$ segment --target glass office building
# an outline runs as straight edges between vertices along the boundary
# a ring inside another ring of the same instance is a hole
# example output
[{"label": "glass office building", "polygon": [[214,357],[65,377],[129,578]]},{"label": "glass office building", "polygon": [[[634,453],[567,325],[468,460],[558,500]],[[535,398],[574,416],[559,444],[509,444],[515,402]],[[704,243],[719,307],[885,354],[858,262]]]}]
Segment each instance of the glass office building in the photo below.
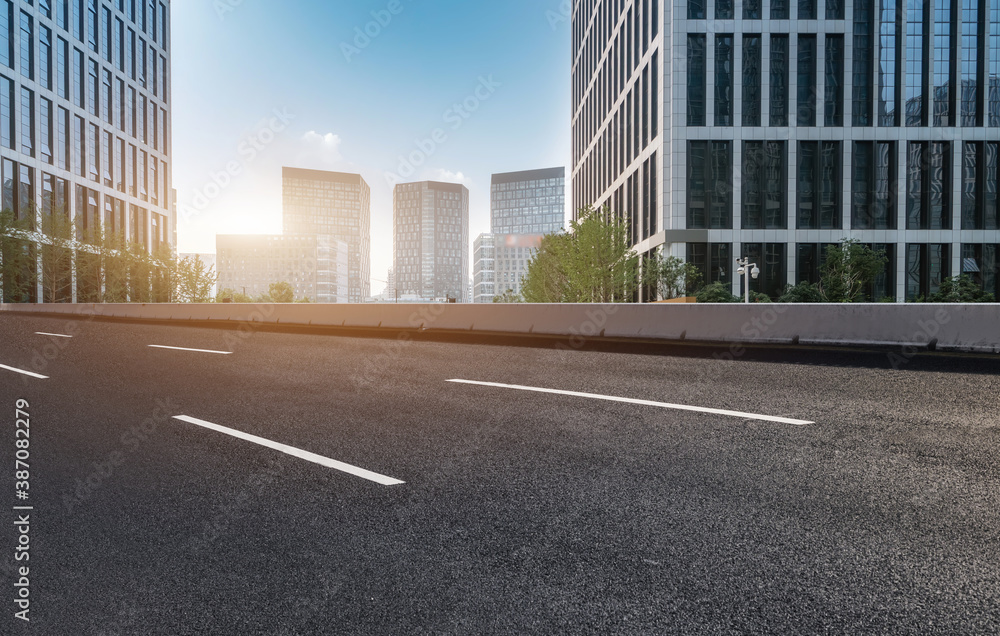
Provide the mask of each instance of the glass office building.
[{"label": "glass office building", "polygon": [[370,230],[371,198],[369,186],[359,174],[300,169],[285,167],[283,171],[283,228],[286,235],[322,235],[347,244],[349,265],[349,303],[365,303],[370,295],[370,259],[371,239]]},{"label": "glass office building", "polygon": [[498,174],[492,175],[491,192],[491,231],[495,234],[545,234],[561,232],[565,226],[565,167]]},{"label": "glass office building", "polygon": [[[171,183],[170,5],[169,0],[0,0],[0,181],[2,185],[2,208],[37,226],[42,218],[61,217],[76,225],[78,242],[72,258],[74,268],[89,242],[96,242],[101,234],[118,234],[153,251],[165,244],[174,247],[176,226]],[[24,300],[52,299],[39,276],[37,287]],[[62,303],[77,300],[77,285],[70,285],[57,295]],[[40,269],[44,250],[37,244],[31,247]]]},{"label": "glass office building", "polygon": [[400,296],[412,296],[428,302],[451,298],[460,303],[469,302],[469,190],[460,184],[426,181],[396,185],[394,189],[394,260],[393,269],[396,287]]},{"label": "glass office building", "polygon": [[574,3],[572,97],[573,207],[606,205],[631,223],[634,248],[641,254],[659,248],[698,265],[706,282],[721,282],[740,288],[732,267],[739,256],[755,259],[763,272],[753,287],[776,297],[787,284],[816,280],[827,246],[849,237],[885,251],[891,261],[870,292],[872,298],[912,299],[934,293],[945,277],[966,273],[989,291],[1000,292],[997,260],[1000,238],[997,190],[1000,147],[1000,0],[813,0],[734,3],[727,0],[586,0]]}]

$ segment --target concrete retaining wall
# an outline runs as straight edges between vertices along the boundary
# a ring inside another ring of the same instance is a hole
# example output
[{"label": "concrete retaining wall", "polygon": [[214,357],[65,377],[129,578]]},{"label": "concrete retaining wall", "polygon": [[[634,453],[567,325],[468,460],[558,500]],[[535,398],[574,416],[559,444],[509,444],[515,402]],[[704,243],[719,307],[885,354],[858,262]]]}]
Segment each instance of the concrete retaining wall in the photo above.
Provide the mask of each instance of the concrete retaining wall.
[{"label": "concrete retaining wall", "polygon": [[564,337],[571,346],[583,339],[600,338],[655,340],[738,345],[778,343],[784,344],[851,346],[928,347],[939,350],[1000,353],[1000,305],[871,304],[867,305],[705,305],[677,304],[631,305],[253,305],[219,304],[193,305],[6,305],[0,305],[0,312],[155,321],[222,321],[329,327],[525,335],[530,334]]}]

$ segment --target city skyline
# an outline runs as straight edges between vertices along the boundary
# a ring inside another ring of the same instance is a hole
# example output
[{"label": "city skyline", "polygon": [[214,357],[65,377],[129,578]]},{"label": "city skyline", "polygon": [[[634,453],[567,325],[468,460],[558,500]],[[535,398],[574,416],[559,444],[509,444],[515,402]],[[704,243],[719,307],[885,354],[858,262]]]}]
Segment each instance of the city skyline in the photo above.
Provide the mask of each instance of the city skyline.
[{"label": "city skyline", "polygon": [[[360,173],[372,188],[372,292],[377,292],[392,261],[392,186],[385,174],[398,173],[402,182],[433,180],[461,183],[470,189],[471,236],[490,230],[490,175],[553,165],[569,166],[569,18],[561,4],[518,1],[492,7],[445,1],[429,8],[401,2],[401,12],[384,14],[391,2],[342,7],[306,1],[276,12],[246,3],[237,6],[187,3],[174,7],[173,26],[192,35],[175,41],[174,72],[186,89],[175,92],[175,148],[180,252],[210,252],[217,234],[281,232],[281,167]],[[423,154],[429,155],[409,176],[401,159]],[[377,35],[361,48],[355,41],[366,28]]]}]

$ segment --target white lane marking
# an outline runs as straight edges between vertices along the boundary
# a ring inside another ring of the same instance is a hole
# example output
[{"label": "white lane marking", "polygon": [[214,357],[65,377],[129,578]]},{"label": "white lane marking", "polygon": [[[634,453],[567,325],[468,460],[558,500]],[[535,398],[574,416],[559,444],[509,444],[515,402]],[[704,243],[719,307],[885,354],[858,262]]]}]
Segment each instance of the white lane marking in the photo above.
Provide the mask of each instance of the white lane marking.
[{"label": "white lane marking", "polygon": [[207,353],[214,354],[227,355],[231,355],[233,352],[227,352],[210,350],[196,349],[176,347],[169,346],[153,345],[147,345],[151,348],[165,349],[182,351],[193,352]]},{"label": "white lane marking", "polygon": [[348,464],[293,447],[229,428],[187,416],[174,416],[175,419],[209,429],[270,448],[292,456],[359,477],[386,486],[390,486],[404,484],[404,481],[382,475]]},{"label": "white lane marking", "polygon": [[453,379],[447,382],[483,386],[561,395],[625,403],[679,410],[736,417],[747,419],[780,423],[802,426],[815,424],[815,422],[764,415],[667,403],[586,393],[504,384]]},{"label": "white lane marking", "polygon": [[57,337],[64,338],[71,338],[74,336],[60,334],[41,332],[35,332],[37,336],[38,335]]},{"label": "white lane marking", "polygon": [[35,373],[0,364],[0,369],[4,369],[10,371],[28,376],[39,379],[50,379],[46,376],[40,375]]}]

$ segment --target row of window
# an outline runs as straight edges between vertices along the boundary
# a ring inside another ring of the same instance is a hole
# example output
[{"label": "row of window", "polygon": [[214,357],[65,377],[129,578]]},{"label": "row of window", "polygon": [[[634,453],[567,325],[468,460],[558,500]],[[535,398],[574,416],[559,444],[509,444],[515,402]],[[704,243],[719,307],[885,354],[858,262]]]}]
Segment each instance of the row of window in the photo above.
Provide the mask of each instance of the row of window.
[{"label": "row of window", "polygon": [[[897,297],[897,249],[903,248],[905,257],[905,300],[912,300],[927,297],[939,291],[942,281],[954,275],[967,275],[985,291],[1000,296],[1000,244],[962,244],[961,249],[961,272],[952,272],[952,244],[918,244],[912,243],[898,246],[894,244],[871,244],[871,248],[885,253],[888,259],[886,266],[867,290],[868,300],[875,301]],[[788,284],[819,283],[821,268],[831,244],[800,243],[789,245],[782,243],[742,243],[741,258],[748,258],[760,268],[760,277],[751,281],[751,289],[775,299],[782,295]],[[733,283],[735,260],[731,243],[689,243],[686,247],[686,260],[699,270],[705,283],[722,283],[729,286]],[[790,279],[788,268],[788,248],[793,248],[796,268],[794,280]]]},{"label": "row of window", "polygon": [[[852,229],[897,229],[899,200],[898,153],[905,147],[905,229],[922,230],[955,229],[954,208],[959,205],[961,230],[1000,230],[1000,160],[1000,142],[966,142],[953,146],[962,152],[960,201],[952,201],[953,143],[928,141],[903,142],[847,142],[851,158],[850,222]],[[741,229],[788,229],[788,204],[789,169],[787,141],[745,141],[742,148],[742,179],[736,185],[733,173],[733,144],[729,141],[689,141],[688,146],[687,227],[691,229],[733,229],[733,203],[738,187],[742,205]],[[835,141],[797,141],[795,221],[797,229],[843,229],[843,190],[844,142]]]},{"label": "row of window", "polygon": [[[775,20],[795,19],[800,20],[814,20],[818,19],[841,20],[845,18],[845,0],[839,0],[799,0],[795,2],[788,0],[771,0],[770,19]],[[716,20],[734,19],[736,15],[734,8],[734,0],[715,0],[712,14]],[[689,0],[687,18],[693,20],[708,19],[710,9],[708,0]],[[743,20],[763,20],[763,4],[761,0],[743,0],[742,16]],[[793,5],[797,7],[796,16],[792,16],[791,9]]]},{"label": "row of window", "polygon": [[[82,185],[71,186],[70,181],[42,171],[37,184],[35,170],[29,167],[4,158],[0,164],[0,181],[2,185],[2,209],[13,211],[17,219],[30,219],[33,226],[36,195],[40,195],[40,211],[44,218],[62,217],[76,220],[76,235],[79,240],[95,243],[100,239],[102,231],[108,236],[119,235],[154,251],[167,241],[167,217]],[[71,209],[71,187],[75,187],[74,205]]]}]

